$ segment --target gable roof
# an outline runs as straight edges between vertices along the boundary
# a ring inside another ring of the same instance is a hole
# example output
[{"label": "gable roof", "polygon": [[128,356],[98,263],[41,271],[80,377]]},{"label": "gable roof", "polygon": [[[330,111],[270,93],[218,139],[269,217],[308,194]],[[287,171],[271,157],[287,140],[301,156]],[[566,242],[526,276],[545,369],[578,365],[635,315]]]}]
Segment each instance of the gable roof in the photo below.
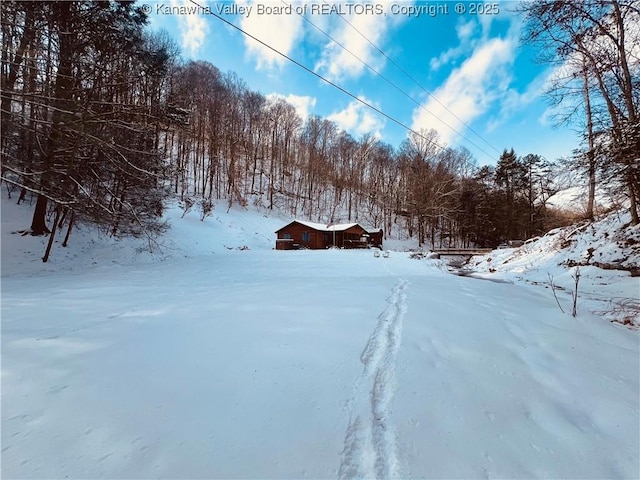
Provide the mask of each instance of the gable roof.
[{"label": "gable roof", "polygon": [[359,226],[358,223],[338,224],[328,224],[328,225],[310,222],[298,220],[294,220],[296,222],[314,229],[320,231],[332,232],[335,231],[343,231],[355,226]]},{"label": "gable roof", "polygon": [[324,232],[332,232],[345,231],[355,226],[359,226],[361,228],[366,231],[366,229],[357,223],[335,224],[329,224],[329,225],[317,223],[310,222],[301,220],[295,220],[281,228],[276,231],[276,233],[288,227],[294,223],[297,223],[308,227],[314,230]]}]

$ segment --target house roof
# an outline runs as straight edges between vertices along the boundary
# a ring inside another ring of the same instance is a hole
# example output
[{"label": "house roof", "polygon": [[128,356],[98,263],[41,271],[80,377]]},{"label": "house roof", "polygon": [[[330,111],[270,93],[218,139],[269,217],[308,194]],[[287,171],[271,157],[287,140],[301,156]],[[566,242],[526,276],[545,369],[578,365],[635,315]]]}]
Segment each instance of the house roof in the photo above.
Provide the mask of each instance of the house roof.
[{"label": "house roof", "polygon": [[366,231],[366,229],[357,223],[335,224],[324,224],[316,223],[300,220],[295,220],[275,232],[280,231],[294,223],[298,223],[305,226],[317,231],[330,232],[345,231],[355,226],[358,226]]},{"label": "house roof", "polygon": [[328,225],[310,222],[298,220],[294,221],[319,231],[333,232],[334,231],[343,231],[353,227],[360,225],[358,223],[336,224],[330,224]]}]

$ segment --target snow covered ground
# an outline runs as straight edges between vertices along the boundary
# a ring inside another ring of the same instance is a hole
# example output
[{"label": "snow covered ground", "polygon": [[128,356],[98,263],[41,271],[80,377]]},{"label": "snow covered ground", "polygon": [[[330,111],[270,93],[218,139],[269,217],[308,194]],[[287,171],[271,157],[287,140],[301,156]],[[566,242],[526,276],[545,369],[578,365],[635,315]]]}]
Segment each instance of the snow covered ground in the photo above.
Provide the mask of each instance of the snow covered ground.
[{"label": "snow covered ground", "polygon": [[[614,212],[593,223],[555,229],[540,238],[528,242],[521,247],[497,250],[485,255],[472,258],[467,265],[473,277],[516,282],[524,282],[549,288],[553,283],[561,308],[570,313],[572,309],[572,294],[575,290],[575,275],[579,275],[577,308],[579,312],[585,310],[598,314],[604,319],[628,325],[633,328],[640,328],[640,275],[640,230],[640,225],[629,227],[630,217],[628,213]],[[632,270],[636,276],[631,275]]]},{"label": "snow covered ground", "polygon": [[[640,477],[639,350],[638,331],[614,324],[582,307],[576,319],[560,312],[550,288],[518,280],[513,273],[503,272],[499,283],[452,275],[440,261],[410,259],[407,253],[392,252],[389,258],[375,258],[370,251],[273,251],[273,233],[284,221],[241,211],[218,212],[201,223],[194,214],[180,220],[178,211],[169,211],[174,227],[166,236],[162,255],[139,252],[137,241],[108,241],[88,231],[74,233],[68,250],[55,246],[50,264],[42,265],[43,240],[10,233],[29,224],[24,208],[5,202],[2,211],[2,477],[7,478],[636,478]],[[611,291],[626,290],[627,275],[607,278]],[[584,286],[600,289],[587,275]]]}]

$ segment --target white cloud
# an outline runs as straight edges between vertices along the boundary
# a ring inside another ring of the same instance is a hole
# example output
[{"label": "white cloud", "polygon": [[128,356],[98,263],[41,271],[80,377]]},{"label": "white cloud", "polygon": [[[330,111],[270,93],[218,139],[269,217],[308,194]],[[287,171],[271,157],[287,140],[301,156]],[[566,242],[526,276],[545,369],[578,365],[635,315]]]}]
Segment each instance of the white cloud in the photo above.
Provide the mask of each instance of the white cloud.
[{"label": "white cloud", "polygon": [[[265,5],[282,8],[287,6],[283,3],[269,2],[265,3],[257,0],[236,1],[236,4],[251,8],[251,13],[240,20],[240,27],[266,44],[271,46],[278,51],[286,55],[290,54],[296,43],[303,33],[302,23],[303,19],[299,15],[293,14],[264,13],[258,14],[257,7]],[[244,36],[247,55],[255,61],[258,70],[269,70],[284,65],[287,61],[284,57],[249,37]]]},{"label": "white cloud", "polygon": [[[337,16],[333,23],[322,28],[329,33],[336,42],[329,40],[324,46],[321,57],[315,66],[315,71],[325,76],[332,81],[339,81],[348,78],[359,78],[368,68],[363,64],[366,63],[379,72],[384,64],[384,58],[380,55],[372,44],[380,47],[383,39],[389,28],[404,20],[402,15],[381,15],[353,14],[344,16],[349,21],[350,25]],[[379,6],[388,12],[388,2],[384,1],[373,5]]]},{"label": "white cloud", "polygon": [[473,40],[472,35],[477,29],[478,25],[476,21],[472,19],[467,22],[461,19],[456,28],[459,44],[444,51],[437,57],[433,57],[430,61],[430,66],[431,70],[436,70],[443,66],[460,57],[465,53],[472,49]]},{"label": "white cloud", "polygon": [[[381,138],[381,132],[385,125],[385,120],[376,113],[358,101],[353,100],[343,110],[333,113],[326,118],[334,122],[342,129],[357,137],[369,133],[373,134],[377,138]],[[375,106],[373,102],[368,100],[364,97],[359,97],[364,101]]]},{"label": "white cloud", "polygon": [[462,133],[465,124],[488,111],[496,100],[505,94],[511,79],[510,70],[518,43],[517,35],[511,34],[504,38],[494,38],[481,42],[459,68],[453,70],[443,85],[432,93],[437,100],[430,96],[421,108],[414,109],[412,128],[416,130],[425,129],[436,129],[440,134],[444,143],[453,144],[458,135],[454,130]]},{"label": "white cloud", "polygon": [[493,15],[488,15],[484,14],[486,15],[479,15],[478,17],[480,24],[482,28],[482,33],[483,39],[488,39],[493,21],[495,16]]},{"label": "white cloud", "polygon": [[[577,54],[570,54],[564,62],[551,68],[541,74],[537,80],[539,84],[539,94],[541,95],[552,90],[559,85],[564,85],[568,86],[573,83],[576,92],[581,92],[583,87],[582,66],[582,58]],[[553,126],[557,125],[559,120],[571,112],[583,109],[582,104],[582,94],[577,96],[571,95],[564,95],[561,100],[549,105],[541,115],[538,120],[541,125],[546,126]],[[592,97],[592,105],[595,105],[596,100]],[[590,82],[595,89],[595,82]]]},{"label": "white cloud", "polygon": [[459,57],[464,53],[465,49],[462,45],[458,45],[458,46],[450,48],[442,53],[437,57],[433,57],[430,61],[430,69],[434,71],[445,65],[449,63],[453,60]]},{"label": "white cloud", "polygon": [[315,107],[317,100],[315,97],[307,96],[299,96],[294,94],[284,95],[277,93],[272,93],[266,96],[268,101],[273,101],[276,99],[282,99],[294,107],[299,116],[300,116],[304,122],[310,115]]},{"label": "white cloud", "polygon": [[529,105],[539,97],[541,93],[541,86],[543,82],[538,77],[528,85],[524,91],[520,92],[514,89],[508,89],[505,93],[501,101],[501,107],[499,113],[488,121],[487,126],[487,131],[491,132],[507,121],[511,114]]},{"label": "white cloud", "polygon": [[[512,15],[509,20],[509,29],[504,37],[490,37],[492,19],[483,19],[459,22],[456,30],[459,41],[459,45],[431,60],[432,65],[439,66],[463,55],[465,59],[457,68],[452,69],[447,79],[420,107],[414,110],[412,128],[416,130],[423,129],[434,129],[439,132],[444,143],[455,144],[463,134],[468,124],[478,117],[497,108],[497,112],[510,113],[519,102],[530,102],[537,93],[539,85],[532,86],[520,95],[510,88],[512,77],[511,72],[519,43],[522,19]],[[495,127],[497,120],[493,119],[490,127]]]},{"label": "white cloud", "polygon": [[468,41],[472,36],[476,28],[476,23],[473,19],[465,22],[463,17],[462,16],[456,28],[458,39],[462,42]]},{"label": "white cloud", "polygon": [[[192,14],[176,15],[178,26],[181,36],[181,43],[182,49],[188,52],[194,57],[202,47],[209,29],[205,17],[201,14],[194,13]],[[177,8],[184,7],[188,11],[195,6],[187,0],[171,0],[171,7]]]}]

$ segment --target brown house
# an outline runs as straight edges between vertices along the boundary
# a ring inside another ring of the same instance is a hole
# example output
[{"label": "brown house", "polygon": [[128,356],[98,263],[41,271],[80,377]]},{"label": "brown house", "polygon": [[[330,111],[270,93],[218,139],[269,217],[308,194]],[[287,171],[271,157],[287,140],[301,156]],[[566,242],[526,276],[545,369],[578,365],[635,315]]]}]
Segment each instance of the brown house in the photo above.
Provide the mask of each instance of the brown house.
[{"label": "brown house", "polygon": [[382,230],[368,231],[356,223],[328,225],[321,224],[298,220],[294,221],[276,231],[277,236],[276,243],[276,249],[287,250],[303,248],[316,249],[325,249],[330,247],[347,248],[368,248],[372,246],[382,248]]}]

